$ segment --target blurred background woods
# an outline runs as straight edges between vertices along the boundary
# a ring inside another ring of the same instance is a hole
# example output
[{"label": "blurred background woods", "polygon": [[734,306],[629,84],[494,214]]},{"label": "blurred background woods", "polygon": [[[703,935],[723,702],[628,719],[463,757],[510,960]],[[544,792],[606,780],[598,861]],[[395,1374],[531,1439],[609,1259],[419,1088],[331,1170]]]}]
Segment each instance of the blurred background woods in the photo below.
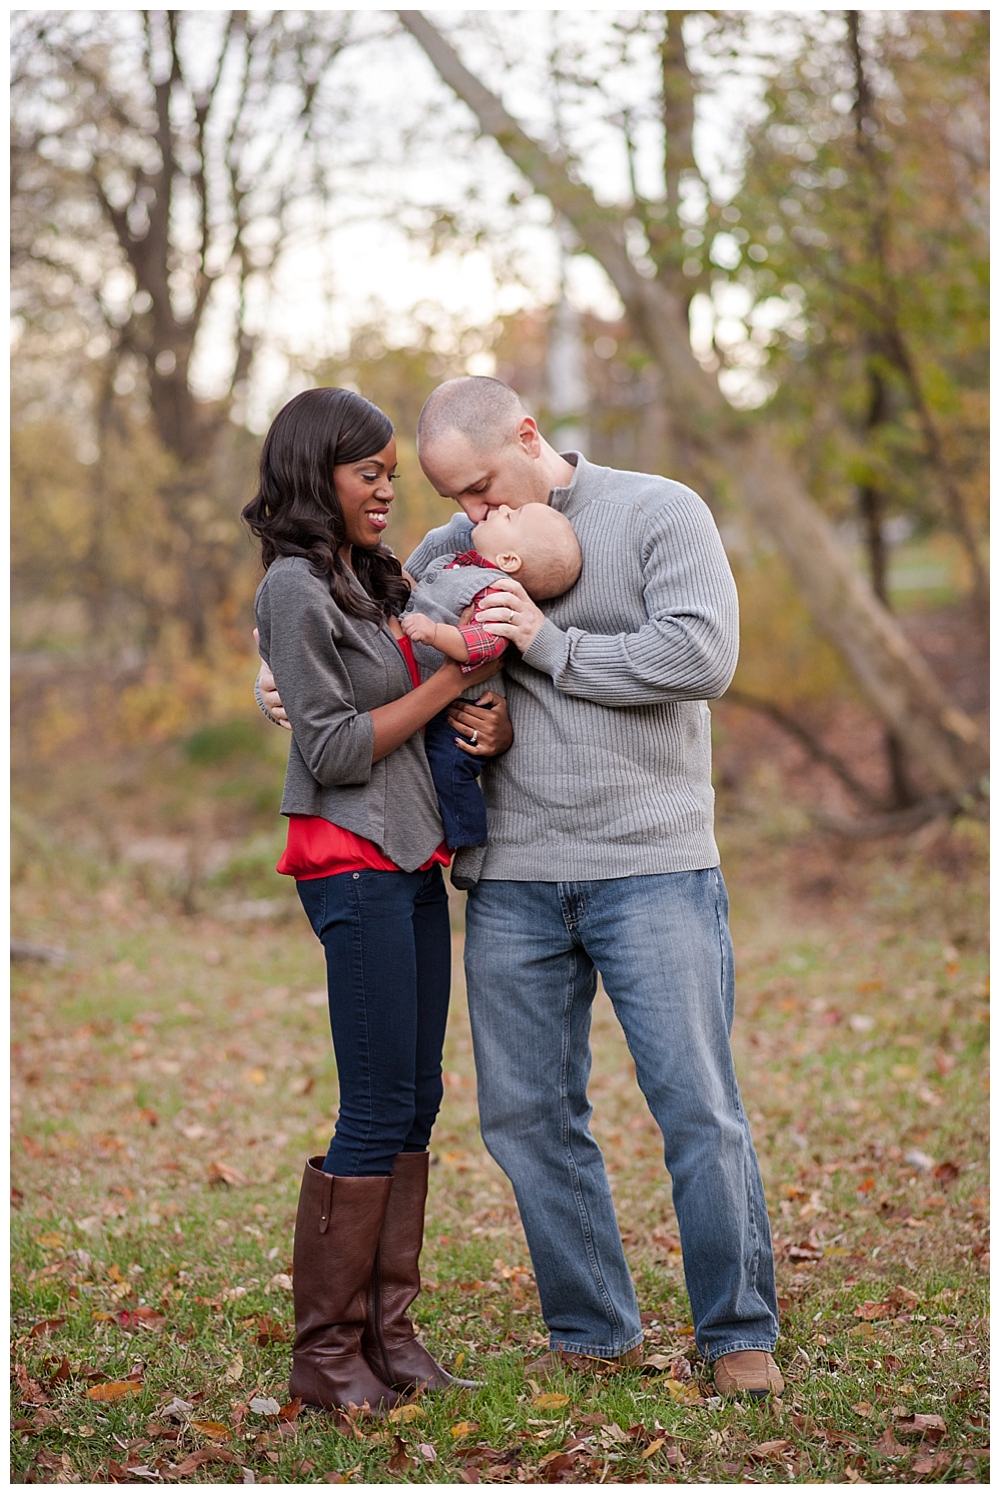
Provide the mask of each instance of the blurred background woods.
[{"label": "blurred background woods", "polygon": [[986,17],[984,12],[555,12],[536,18],[453,12],[443,33],[417,12],[122,12],[21,13],[13,30],[13,594],[15,759],[26,851],[69,829],[168,882],[191,910],[212,880],[276,896],[272,867],[283,739],[254,715],[251,602],[260,567],[238,514],[252,492],[259,437],[284,398],[311,383],[348,383],[385,408],[398,427],[402,473],[389,538],[401,557],[451,510],[420,477],[412,438],[422,399],[445,376],[494,371],[516,387],[559,447],[690,482],[712,505],[741,586],[743,653],[734,689],[716,710],[717,780],[725,805],[858,831],[911,830],[977,808],[982,789],[986,580]]}]

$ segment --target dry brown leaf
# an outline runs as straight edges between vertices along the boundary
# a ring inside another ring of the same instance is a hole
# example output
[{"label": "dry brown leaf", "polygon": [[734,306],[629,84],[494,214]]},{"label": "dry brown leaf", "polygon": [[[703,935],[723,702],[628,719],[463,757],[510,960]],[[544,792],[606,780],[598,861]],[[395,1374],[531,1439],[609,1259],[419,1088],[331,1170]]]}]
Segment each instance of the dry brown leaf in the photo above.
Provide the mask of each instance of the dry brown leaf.
[{"label": "dry brown leaf", "polygon": [[912,1472],[921,1476],[932,1475],[942,1472],[951,1464],[953,1454],[948,1451],[930,1456],[916,1459],[912,1465]]},{"label": "dry brown leaf", "polygon": [[905,1447],[896,1441],[891,1427],[887,1426],[875,1444],[875,1450],[885,1456],[896,1457],[904,1455],[906,1451]]},{"label": "dry brown leaf", "polygon": [[219,1422],[208,1420],[192,1420],[189,1424],[191,1428],[209,1439],[221,1441],[228,1440],[232,1435],[232,1430]]},{"label": "dry brown leaf", "polygon": [[278,1412],[279,1420],[285,1423],[290,1423],[294,1422],[300,1413],[303,1404],[301,1397],[297,1397],[289,1402],[281,1406]]},{"label": "dry brown leaf", "polygon": [[551,1392],[545,1392],[534,1397],[532,1404],[538,1409],[558,1409],[569,1404],[570,1397],[564,1394]]},{"label": "dry brown leaf", "polygon": [[915,1413],[898,1417],[895,1424],[895,1431],[901,1436],[912,1438],[925,1438],[931,1441],[940,1441],[947,1433],[947,1425],[940,1415]]},{"label": "dry brown leaf", "polygon": [[235,1454],[225,1449],[219,1448],[197,1450],[189,1454],[177,1468],[176,1477],[186,1477],[207,1463],[214,1462],[226,1463],[230,1464],[236,1461]]},{"label": "dry brown leaf", "polygon": [[480,1423],[470,1420],[467,1420],[456,1423],[451,1427],[450,1432],[453,1439],[458,1440],[471,1434],[480,1430]]},{"label": "dry brown leaf", "polygon": [[256,1339],[258,1346],[265,1346],[269,1344],[288,1341],[288,1330],[284,1325],[269,1315],[265,1315],[257,1319],[257,1332]]},{"label": "dry brown leaf", "polygon": [[31,1329],[29,1333],[29,1337],[34,1338],[42,1336],[64,1325],[67,1320],[63,1317],[49,1319],[43,1320],[35,1324]]},{"label": "dry brown leaf", "polygon": [[643,1451],[641,1455],[643,1460],[647,1460],[655,1455],[665,1444],[666,1439],[663,1437],[659,1437],[649,1444]]},{"label": "dry brown leaf", "polygon": [[129,1380],[113,1382],[106,1382],[92,1386],[86,1393],[87,1397],[94,1401],[103,1402],[112,1402],[123,1398],[129,1395],[141,1393],[142,1384]]},{"label": "dry brown leaf", "polygon": [[215,1160],[208,1167],[206,1176],[209,1184],[222,1184],[232,1187],[248,1185],[249,1179],[237,1169],[219,1160]]},{"label": "dry brown leaf", "polygon": [[415,1466],[415,1459],[410,1456],[402,1439],[397,1435],[395,1439],[395,1449],[387,1465],[390,1471],[398,1473],[405,1473]]},{"label": "dry brown leaf", "polygon": [[779,1457],[790,1445],[789,1439],[775,1439],[752,1446],[748,1451],[747,1456],[754,1461],[766,1461]]}]

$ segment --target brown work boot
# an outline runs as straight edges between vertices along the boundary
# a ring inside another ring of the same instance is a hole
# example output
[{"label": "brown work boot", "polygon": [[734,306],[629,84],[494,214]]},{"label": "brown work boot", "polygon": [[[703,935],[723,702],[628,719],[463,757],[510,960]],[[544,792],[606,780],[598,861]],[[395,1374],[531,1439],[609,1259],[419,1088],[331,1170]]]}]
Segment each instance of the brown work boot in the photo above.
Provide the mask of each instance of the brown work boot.
[{"label": "brown work boot", "polygon": [[368,1290],[392,1181],[390,1177],[336,1177],[321,1171],[322,1157],[314,1157],[306,1163],[297,1212],[293,1256],[293,1293],[296,1328],[289,1396],[326,1410],[360,1407],[381,1414],[400,1399],[373,1371],[361,1350]]},{"label": "brown work boot", "polygon": [[422,1249],[429,1163],[429,1153],[398,1153],[368,1293],[367,1312],[362,1344],[363,1354],[378,1377],[397,1391],[408,1392],[418,1388],[431,1390],[454,1386],[478,1389],[481,1382],[457,1379],[439,1365],[419,1341],[407,1311],[420,1291],[419,1256]]},{"label": "brown work boot", "polygon": [[612,1374],[624,1369],[636,1367],[642,1363],[644,1352],[642,1345],[637,1345],[621,1355],[607,1358],[592,1356],[561,1350],[549,1350],[538,1359],[525,1367],[524,1373],[526,1377],[546,1380],[556,1378],[565,1373]]},{"label": "brown work boot", "polygon": [[713,1362],[713,1375],[716,1391],[721,1397],[732,1398],[743,1394],[755,1399],[764,1399],[771,1395],[780,1396],[784,1388],[784,1381],[770,1352],[755,1350],[741,1350],[722,1355]]}]

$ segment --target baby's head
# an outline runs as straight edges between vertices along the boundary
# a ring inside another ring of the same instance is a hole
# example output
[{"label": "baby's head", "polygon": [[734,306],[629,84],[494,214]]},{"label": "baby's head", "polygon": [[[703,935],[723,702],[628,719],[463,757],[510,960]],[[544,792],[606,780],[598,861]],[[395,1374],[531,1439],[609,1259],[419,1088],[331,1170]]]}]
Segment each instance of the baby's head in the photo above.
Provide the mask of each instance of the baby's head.
[{"label": "baby's head", "polygon": [[504,505],[490,509],[485,519],[473,529],[472,540],[476,551],[499,569],[519,580],[533,600],[539,601],[560,596],[576,583],[582,567],[582,555],[579,543],[569,520],[561,513],[545,504],[530,502],[515,510]]}]

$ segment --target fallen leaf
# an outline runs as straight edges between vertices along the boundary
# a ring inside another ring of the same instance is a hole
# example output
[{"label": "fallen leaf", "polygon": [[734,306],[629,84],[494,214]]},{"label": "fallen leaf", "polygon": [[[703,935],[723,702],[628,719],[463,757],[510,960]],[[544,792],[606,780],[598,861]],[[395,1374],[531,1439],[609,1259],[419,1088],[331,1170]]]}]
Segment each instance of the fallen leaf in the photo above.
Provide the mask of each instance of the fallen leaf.
[{"label": "fallen leaf", "polygon": [[823,1258],[824,1251],[821,1247],[808,1242],[804,1242],[797,1245],[788,1246],[787,1253],[790,1260],[817,1261]]},{"label": "fallen leaf", "polygon": [[242,1354],[238,1352],[226,1369],[224,1373],[224,1377],[227,1382],[234,1383],[238,1382],[242,1378],[244,1371],[244,1363]]},{"label": "fallen leaf", "polygon": [[422,1407],[413,1403],[410,1403],[394,1407],[389,1413],[389,1420],[394,1423],[408,1423],[423,1417],[425,1413]]},{"label": "fallen leaf", "polygon": [[35,1238],[35,1242],[47,1250],[54,1250],[62,1248],[65,1244],[64,1238],[56,1232],[47,1232]]},{"label": "fallen leaf", "polygon": [[860,1416],[867,1417],[871,1415],[873,1408],[871,1404],[866,1402],[860,1402],[852,1405],[851,1409]]},{"label": "fallen leaf", "polygon": [[410,1456],[402,1439],[397,1435],[395,1439],[395,1449],[388,1463],[388,1469],[393,1472],[400,1473],[408,1472],[415,1464],[415,1460]]},{"label": "fallen leaf", "polygon": [[437,1453],[433,1446],[427,1443],[420,1443],[417,1447],[418,1454],[427,1462],[437,1462]]},{"label": "fallen leaf", "polygon": [[291,1292],[293,1289],[292,1277],[285,1273],[277,1273],[269,1280],[268,1289],[278,1289]]},{"label": "fallen leaf", "polygon": [[925,1438],[937,1442],[947,1434],[947,1426],[943,1418],[939,1415],[915,1413],[901,1416],[896,1420],[895,1429],[898,1434],[905,1437]]},{"label": "fallen leaf", "polygon": [[86,1393],[87,1397],[94,1401],[103,1402],[112,1402],[123,1398],[129,1395],[140,1393],[142,1388],[141,1384],[128,1380],[115,1382],[106,1382],[92,1386]]},{"label": "fallen leaf", "polygon": [[560,1393],[546,1392],[534,1397],[533,1404],[538,1409],[551,1410],[558,1409],[569,1404],[570,1397]]},{"label": "fallen leaf", "polygon": [[141,1329],[154,1332],[161,1331],[167,1321],[166,1315],[148,1306],[140,1306],[134,1309],[124,1309],[114,1315],[114,1321],[127,1331],[137,1331]]},{"label": "fallen leaf", "polygon": [[464,1483],[471,1484],[477,1484],[481,1481],[479,1468],[473,1466],[469,1466],[459,1470],[459,1477]]},{"label": "fallen leaf", "polygon": [[207,1463],[215,1462],[232,1464],[237,1461],[236,1456],[230,1451],[221,1448],[203,1449],[190,1453],[176,1469],[176,1477],[186,1477]]},{"label": "fallen leaf", "polygon": [[691,1381],[682,1383],[672,1378],[667,1378],[664,1383],[670,1399],[681,1404],[693,1404],[700,1402],[703,1398],[697,1385]]},{"label": "fallen leaf", "polygon": [[466,1420],[457,1423],[451,1427],[450,1432],[453,1439],[458,1440],[480,1430],[480,1424],[474,1421]]},{"label": "fallen leaf", "polygon": [[163,1407],[160,1413],[163,1417],[180,1422],[186,1421],[189,1414],[194,1408],[194,1404],[175,1396],[168,1404]]},{"label": "fallen leaf", "polygon": [[249,1402],[248,1409],[255,1414],[273,1417],[277,1417],[280,1413],[281,1408],[277,1400],[271,1397],[254,1397]]},{"label": "fallen leaf", "polygon": [[912,1465],[912,1472],[921,1476],[932,1475],[944,1471],[951,1463],[953,1454],[948,1451],[931,1456],[916,1459]]},{"label": "fallen leaf", "polygon": [[647,1460],[654,1456],[665,1444],[666,1439],[663,1436],[652,1441],[643,1451],[641,1455],[643,1460]]},{"label": "fallen leaf", "polygon": [[229,1440],[232,1434],[229,1428],[218,1422],[207,1420],[191,1420],[190,1427],[204,1436],[212,1440]]},{"label": "fallen leaf", "polygon": [[49,1319],[43,1320],[35,1324],[30,1330],[29,1337],[33,1338],[42,1336],[64,1325],[67,1320],[63,1317]]},{"label": "fallen leaf", "polygon": [[869,1321],[886,1318],[891,1313],[887,1302],[878,1303],[869,1300],[854,1309],[854,1317]]},{"label": "fallen leaf", "polygon": [[747,1456],[754,1461],[766,1461],[778,1457],[791,1445],[787,1439],[775,1439],[755,1445],[748,1450]]},{"label": "fallen leaf", "polygon": [[671,1356],[664,1354],[660,1354],[655,1353],[647,1356],[643,1361],[641,1367],[643,1369],[653,1369],[663,1371],[671,1370],[673,1365],[673,1360]]},{"label": "fallen leaf", "polygon": [[248,1178],[238,1170],[221,1161],[216,1160],[209,1165],[206,1176],[209,1184],[223,1184],[231,1187],[248,1185]]},{"label": "fallen leaf", "polygon": [[256,1338],[258,1346],[265,1346],[269,1344],[287,1341],[288,1335],[287,1328],[281,1323],[266,1314],[257,1320],[258,1331]]},{"label": "fallen leaf", "polygon": [[904,1455],[906,1451],[905,1447],[894,1439],[892,1428],[887,1426],[875,1444],[875,1450],[884,1456],[895,1457]]},{"label": "fallen leaf", "polygon": [[561,1476],[572,1470],[575,1463],[575,1458],[567,1453],[556,1451],[542,1460],[540,1466],[544,1466],[545,1472],[545,1481],[551,1483],[568,1481]]},{"label": "fallen leaf", "polygon": [[300,1413],[303,1404],[301,1397],[297,1397],[289,1402],[281,1406],[278,1412],[279,1418],[283,1423],[293,1423]]}]

